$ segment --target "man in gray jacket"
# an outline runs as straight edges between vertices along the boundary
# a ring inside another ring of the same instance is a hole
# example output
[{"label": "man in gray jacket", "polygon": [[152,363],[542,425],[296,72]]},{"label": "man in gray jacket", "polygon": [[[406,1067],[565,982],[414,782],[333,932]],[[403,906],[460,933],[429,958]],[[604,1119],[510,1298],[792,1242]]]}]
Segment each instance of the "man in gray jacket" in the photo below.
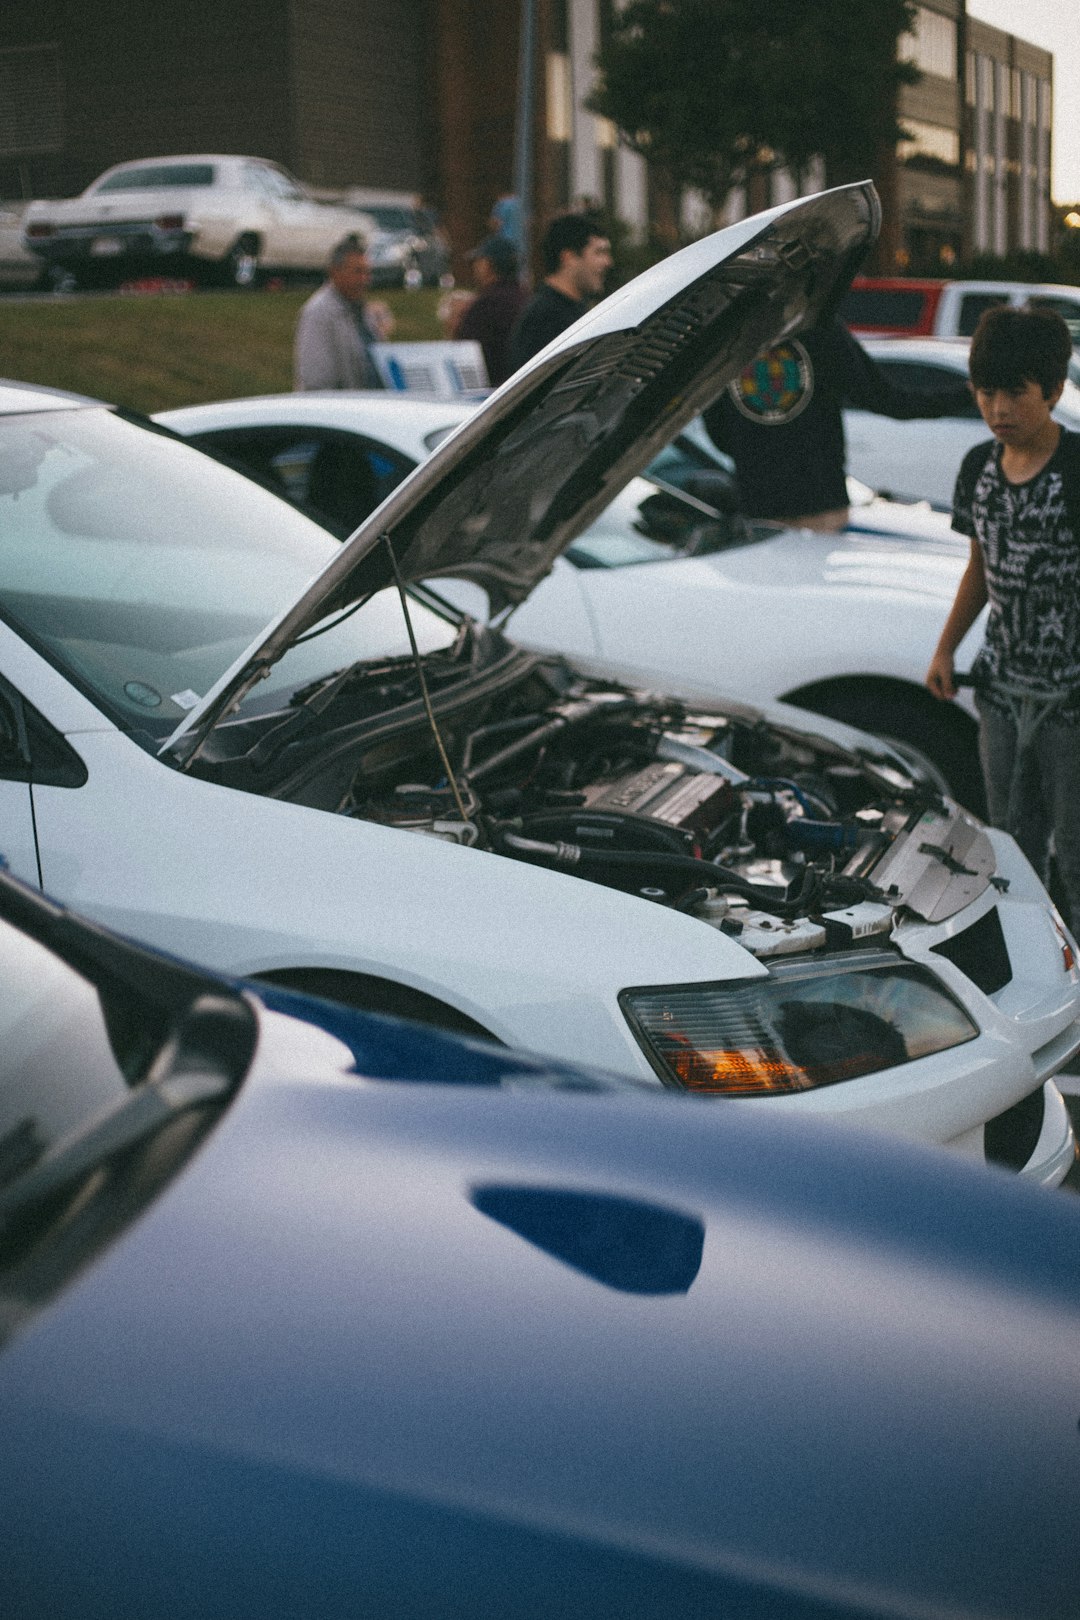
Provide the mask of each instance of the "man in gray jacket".
[{"label": "man in gray jacket", "polygon": [[302,306],[296,327],[294,351],[294,384],[297,391],[380,388],[382,384],[370,353],[370,345],[382,336],[371,320],[363,299],[371,278],[364,240],[353,233],[338,243],[330,258],[326,282]]}]

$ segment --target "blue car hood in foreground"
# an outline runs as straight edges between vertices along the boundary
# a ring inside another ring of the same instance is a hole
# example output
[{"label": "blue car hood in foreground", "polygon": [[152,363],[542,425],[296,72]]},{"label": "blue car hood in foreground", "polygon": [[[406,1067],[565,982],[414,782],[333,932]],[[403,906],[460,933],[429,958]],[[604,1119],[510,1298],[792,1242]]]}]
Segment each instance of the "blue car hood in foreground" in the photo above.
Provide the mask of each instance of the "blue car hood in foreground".
[{"label": "blue car hood in foreground", "polygon": [[5,1607],[12,1616],[434,1617],[914,1616],[1073,1616],[1080,1571],[1073,1505],[1080,1491],[1080,1213],[1070,1201],[952,1161],[738,1105],[720,1109],[688,1100],[378,1084],[338,1074],[310,1081],[256,1076],[165,1192],[0,1357],[0,1485]]}]

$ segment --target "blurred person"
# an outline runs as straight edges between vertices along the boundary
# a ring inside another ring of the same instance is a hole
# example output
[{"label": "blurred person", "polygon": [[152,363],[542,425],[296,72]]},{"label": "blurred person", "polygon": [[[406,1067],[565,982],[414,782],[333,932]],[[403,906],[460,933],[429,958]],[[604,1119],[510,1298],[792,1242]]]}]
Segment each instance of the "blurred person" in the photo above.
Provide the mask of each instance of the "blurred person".
[{"label": "blurred person", "polygon": [[1047,309],[996,307],[983,314],[970,345],[969,372],[978,408],[993,436],[967,452],[956,480],[952,527],[970,540],[970,557],[926,677],[933,695],[946,701],[956,694],[954,654],[986,603],[990,603],[985,639],[974,665],[981,759],[991,823],[1011,832],[1045,881],[1051,841],[1074,935],[1080,932],[1080,435],[1058,425],[1051,414],[1062,393],[1072,352],[1069,330],[1059,315]]},{"label": "blurred person", "polygon": [[846,405],[901,420],[938,417],[960,412],[971,404],[967,383],[934,391],[898,388],[838,319],[832,318],[756,357],[702,415],[711,440],[734,461],[742,510],[750,517],[825,530],[841,530],[849,520],[842,410]]},{"label": "blurred person", "polygon": [[370,269],[363,237],[352,233],[337,244],[330,257],[326,281],[302,306],[297,322],[294,347],[294,390],[378,389],[383,386],[370,352],[370,344],[388,338],[394,319],[384,302],[367,303],[364,296],[370,282]]},{"label": "blurred person", "polygon": [[548,226],[540,243],[545,277],[518,319],[510,340],[510,370],[516,370],[587,311],[591,302],[603,294],[605,278],[613,263],[609,240],[595,221],[577,212],[555,217]]},{"label": "blurred person", "polygon": [[512,193],[503,193],[496,200],[492,207],[488,225],[490,235],[505,238],[520,256],[523,240],[523,222],[521,205],[518,197]]},{"label": "blurred person", "polygon": [[482,243],[470,253],[477,294],[461,311],[454,324],[451,336],[463,340],[472,339],[480,343],[490,384],[497,386],[509,376],[514,368],[510,362],[510,336],[527,299],[518,277],[518,254],[507,238],[495,235]]}]

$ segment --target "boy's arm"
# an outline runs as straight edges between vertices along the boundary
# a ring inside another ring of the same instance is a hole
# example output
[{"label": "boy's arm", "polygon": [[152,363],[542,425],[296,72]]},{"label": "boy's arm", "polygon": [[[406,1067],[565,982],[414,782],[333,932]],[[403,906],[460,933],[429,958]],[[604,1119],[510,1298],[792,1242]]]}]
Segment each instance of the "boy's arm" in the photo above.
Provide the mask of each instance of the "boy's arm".
[{"label": "boy's arm", "polygon": [[971,537],[969,559],[926,676],[926,684],[935,696],[943,700],[952,699],[956,694],[954,674],[954,654],[988,600],[982,553],[977,540]]}]

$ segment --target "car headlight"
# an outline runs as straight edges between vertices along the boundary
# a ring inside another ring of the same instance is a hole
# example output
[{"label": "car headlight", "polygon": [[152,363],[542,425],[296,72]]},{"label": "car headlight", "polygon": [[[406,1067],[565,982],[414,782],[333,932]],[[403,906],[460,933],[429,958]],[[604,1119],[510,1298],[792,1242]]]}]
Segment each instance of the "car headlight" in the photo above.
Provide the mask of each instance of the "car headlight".
[{"label": "car headlight", "polygon": [[979,1035],[978,1026],[928,969],[902,961],[891,951],[869,950],[771,966],[767,978],[749,981],[629,989],[619,996],[623,1011],[654,1068],[666,1082],[694,1092],[742,1095],[786,1094],[835,1084],[964,1044]]}]

